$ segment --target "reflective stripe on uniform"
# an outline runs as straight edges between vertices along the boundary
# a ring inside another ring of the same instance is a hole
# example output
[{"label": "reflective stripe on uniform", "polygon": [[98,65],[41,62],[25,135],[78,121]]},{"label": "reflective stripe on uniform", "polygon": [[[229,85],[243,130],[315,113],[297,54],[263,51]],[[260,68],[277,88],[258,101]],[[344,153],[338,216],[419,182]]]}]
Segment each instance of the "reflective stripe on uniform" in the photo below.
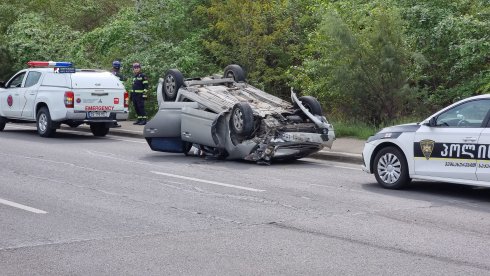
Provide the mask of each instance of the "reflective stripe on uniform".
[{"label": "reflective stripe on uniform", "polygon": [[147,85],[148,81],[146,81],[148,80],[142,82],[144,85],[146,83]]},{"label": "reflective stripe on uniform", "polygon": [[146,91],[142,90],[134,90],[133,92],[138,93],[142,93]]}]

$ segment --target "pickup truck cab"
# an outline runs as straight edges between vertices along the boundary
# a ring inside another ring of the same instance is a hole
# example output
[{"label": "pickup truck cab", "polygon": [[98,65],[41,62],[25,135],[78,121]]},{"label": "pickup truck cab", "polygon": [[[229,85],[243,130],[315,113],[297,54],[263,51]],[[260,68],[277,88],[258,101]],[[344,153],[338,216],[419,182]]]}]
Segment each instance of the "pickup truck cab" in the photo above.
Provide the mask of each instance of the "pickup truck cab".
[{"label": "pickup truck cab", "polygon": [[[36,122],[39,135],[43,137],[52,137],[61,124],[65,124],[71,127],[77,127],[82,124],[89,124],[94,136],[105,136],[111,127],[115,126],[115,122],[126,120],[128,116],[128,94],[120,81],[109,72],[102,70],[66,68],[59,66],[71,63],[49,62],[28,62],[31,68],[18,71],[7,83],[0,82],[0,130],[3,130],[7,122]],[[38,68],[43,65],[47,68]],[[67,71],[71,73],[61,73]]]}]

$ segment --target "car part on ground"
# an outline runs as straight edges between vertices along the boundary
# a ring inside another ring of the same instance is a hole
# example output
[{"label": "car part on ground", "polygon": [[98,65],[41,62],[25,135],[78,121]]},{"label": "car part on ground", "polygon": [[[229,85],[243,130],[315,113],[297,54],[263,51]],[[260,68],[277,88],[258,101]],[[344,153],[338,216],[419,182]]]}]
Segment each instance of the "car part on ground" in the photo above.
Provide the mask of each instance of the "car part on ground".
[{"label": "car part on ground", "polygon": [[[288,102],[267,93],[244,82],[245,76],[242,69],[237,65],[231,65],[225,68],[224,75],[214,75],[200,78],[184,79],[182,85],[174,86],[175,78],[180,72],[176,69],[168,70],[159,82],[157,93],[159,104],[159,110],[153,119],[145,126],[144,135],[153,150],[169,152],[184,152],[188,147],[186,142],[194,145],[200,153],[208,158],[241,159],[255,161],[260,164],[269,164],[272,159],[300,159],[331,145],[335,137],[333,127],[322,115],[321,106],[315,98],[307,96],[297,98],[295,93],[291,91],[292,102]],[[167,86],[175,93],[175,101],[170,102],[167,93]]]}]

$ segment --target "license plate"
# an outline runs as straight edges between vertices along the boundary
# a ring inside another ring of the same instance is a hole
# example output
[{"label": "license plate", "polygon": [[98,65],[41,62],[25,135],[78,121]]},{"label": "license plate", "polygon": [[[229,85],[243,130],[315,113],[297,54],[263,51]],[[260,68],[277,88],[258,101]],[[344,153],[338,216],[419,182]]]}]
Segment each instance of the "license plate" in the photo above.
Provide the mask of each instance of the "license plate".
[{"label": "license plate", "polygon": [[100,112],[90,111],[92,112],[88,112],[88,116],[89,118],[96,117],[107,117],[109,116],[109,112]]}]

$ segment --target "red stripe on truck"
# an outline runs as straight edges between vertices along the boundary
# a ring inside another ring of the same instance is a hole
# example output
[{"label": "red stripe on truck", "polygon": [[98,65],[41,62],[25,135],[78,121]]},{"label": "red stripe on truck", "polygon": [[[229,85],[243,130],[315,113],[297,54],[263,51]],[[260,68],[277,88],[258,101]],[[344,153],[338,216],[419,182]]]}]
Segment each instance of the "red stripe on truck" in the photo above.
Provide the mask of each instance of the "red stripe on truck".
[{"label": "red stripe on truck", "polygon": [[85,110],[88,111],[99,111],[114,110],[114,106],[85,106]]}]

